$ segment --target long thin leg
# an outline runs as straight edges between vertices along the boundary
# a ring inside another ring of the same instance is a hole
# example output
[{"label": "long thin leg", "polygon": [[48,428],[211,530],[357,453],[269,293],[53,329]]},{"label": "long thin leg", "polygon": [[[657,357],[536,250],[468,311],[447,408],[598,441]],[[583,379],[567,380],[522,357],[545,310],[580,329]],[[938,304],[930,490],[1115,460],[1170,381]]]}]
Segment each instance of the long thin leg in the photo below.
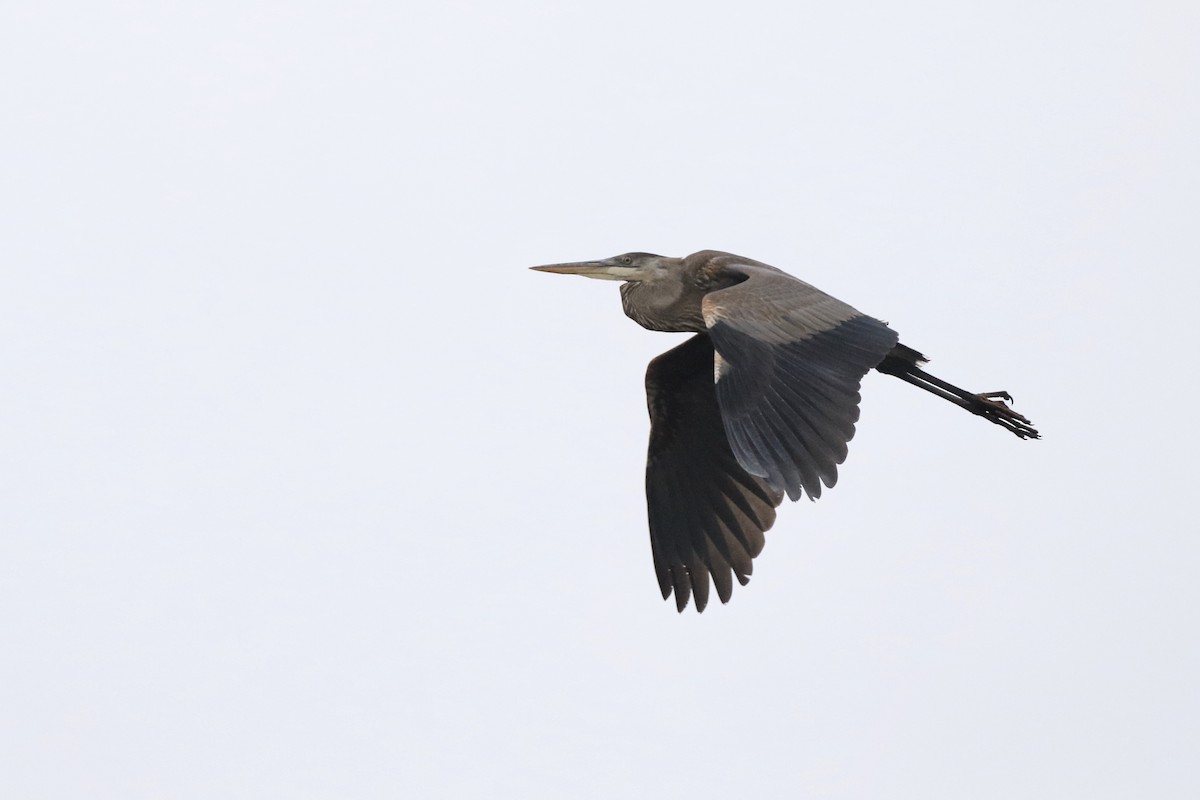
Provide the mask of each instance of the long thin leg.
[{"label": "long thin leg", "polygon": [[1007,404],[1012,402],[1011,395],[1004,391],[981,393],[972,393],[939,379],[916,366],[916,362],[925,360],[921,354],[903,345],[898,345],[875,369],[893,375],[1005,428],[1022,439],[1037,439],[1041,436],[1028,419],[1014,410]]}]

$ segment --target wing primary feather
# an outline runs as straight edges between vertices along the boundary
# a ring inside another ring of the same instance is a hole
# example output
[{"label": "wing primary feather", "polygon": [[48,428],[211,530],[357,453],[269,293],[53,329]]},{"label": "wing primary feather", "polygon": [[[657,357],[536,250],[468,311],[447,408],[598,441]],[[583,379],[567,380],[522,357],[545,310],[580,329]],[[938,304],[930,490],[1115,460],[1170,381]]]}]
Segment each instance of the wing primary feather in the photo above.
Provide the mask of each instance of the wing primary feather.
[{"label": "wing primary feather", "polygon": [[[775,509],[785,494],[764,477],[747,471],[736,454],[737,449],[728,436],[714,375],[715,353],[710,335],[702,333],[652,360],[647,370],[646,385],[651,429],[646,478],[647,503],[656,577],[664,600],[674,595],[676,609],[682,611],[694,598],[696,611],[703,611],[714,592],[723,603],[731,598],[734,577],[743,585],[749,580],[755,556],[762,551],[765,531],[775,522]],[[746,448],[760,447],[763,465],[776,461],[775,449],[748,437]]]}]

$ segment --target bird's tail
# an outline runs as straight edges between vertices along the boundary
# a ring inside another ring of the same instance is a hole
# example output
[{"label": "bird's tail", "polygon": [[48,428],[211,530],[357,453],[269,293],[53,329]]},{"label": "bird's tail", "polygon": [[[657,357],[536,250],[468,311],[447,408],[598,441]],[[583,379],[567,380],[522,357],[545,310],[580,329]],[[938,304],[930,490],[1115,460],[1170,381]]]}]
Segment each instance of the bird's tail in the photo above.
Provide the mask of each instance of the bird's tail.
[{"label": "bird's tail", "polygon": [[1037,439],[1041,436],[1029,420],[1008,405],[1013,400],[1007,392],[972,393],[950,384],[920,369],[918,365],[928,361],[920,352],[902,344],[897,344],[876,368],[880,372],[895,376],[1005,428],[1022,439]]}]

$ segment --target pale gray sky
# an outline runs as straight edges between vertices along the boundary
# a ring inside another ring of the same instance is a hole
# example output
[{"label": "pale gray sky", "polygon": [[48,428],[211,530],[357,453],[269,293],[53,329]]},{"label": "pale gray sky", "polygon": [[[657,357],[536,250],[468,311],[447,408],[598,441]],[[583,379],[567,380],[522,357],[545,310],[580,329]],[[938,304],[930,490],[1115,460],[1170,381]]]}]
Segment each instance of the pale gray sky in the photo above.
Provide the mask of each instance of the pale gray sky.
[{"label": "pale gray sky", "polygon": [[[1200,11],[1188,3],[549,3],[242,3],[11,3],[0,12],[0,623],[0,796],[14,798],[772,797],[803,798],[1192,798],[1200,795],[1200,546],[1193,506],[1200,189]],[[887,376],[866,377],[862,419],[839,485],[818,502],[785,505],[749,586],[697,617],[658,599],[641,491],[647,429],[644,364],[679,338],[644,331],[622,316],[615,285],[529,273],[526,265],[643,250],[677,256],[711,247],[774,263],[892,324],[945,378],[975,390],[1010,389],[1047,438],[1026,443]]]}]

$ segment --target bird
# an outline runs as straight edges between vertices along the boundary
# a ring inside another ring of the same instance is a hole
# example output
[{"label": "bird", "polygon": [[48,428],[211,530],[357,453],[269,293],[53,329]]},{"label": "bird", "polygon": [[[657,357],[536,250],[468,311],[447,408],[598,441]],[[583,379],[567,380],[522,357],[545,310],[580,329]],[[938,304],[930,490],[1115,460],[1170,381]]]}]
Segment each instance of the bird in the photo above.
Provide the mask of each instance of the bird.
[{"label": "bird", "polygon": [[530,267],[535,271],[618,281],[625,315],[652,331],[696,333],[679,345],[650,360],[645,378],[650,427],[645,483],[652,558],[662,599],[673,597],[681,614],[693,596],[697,613],[708,605],[711,584],[723,604],[731,600],[734,578],[745,587],[784,496],[794,501],[805,495],[814,500],[835,484],[858,420],[861,380],[871,369],[901,379],[1008,430],[1021,439],[1041,438],[1031,422],[1013,409],[1007,391],[972,393],[939,379],[920,368],[929,359],[903,343],[887,323],[866,314],[774,266],[726,252],[703,250],[679,259],[635,251],[605,259]]}]

